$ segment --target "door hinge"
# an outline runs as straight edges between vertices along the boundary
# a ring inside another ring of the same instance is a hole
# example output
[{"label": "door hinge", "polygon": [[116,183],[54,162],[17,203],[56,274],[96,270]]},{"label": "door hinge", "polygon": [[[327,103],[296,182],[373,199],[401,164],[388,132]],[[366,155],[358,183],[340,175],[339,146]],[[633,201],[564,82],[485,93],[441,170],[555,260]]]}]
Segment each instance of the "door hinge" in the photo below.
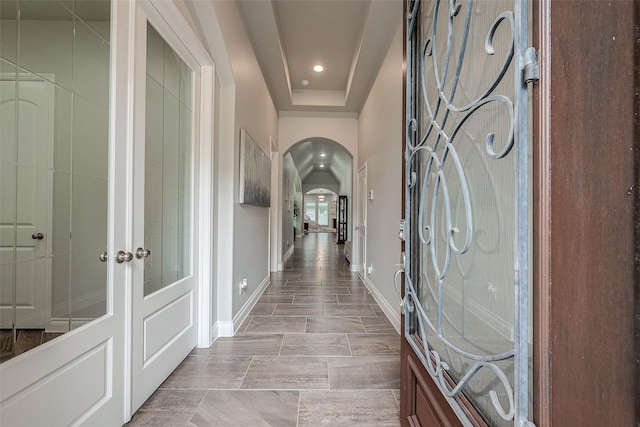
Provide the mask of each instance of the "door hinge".
[{"label": "door hinge", "polygon": [[523,80],[526,84],[533,83],[539,81],[540,77],[540,72],[538,59],[539,53],[534,47],[530,47],[526,49],[524,54],[522,70],[523,70]]}]

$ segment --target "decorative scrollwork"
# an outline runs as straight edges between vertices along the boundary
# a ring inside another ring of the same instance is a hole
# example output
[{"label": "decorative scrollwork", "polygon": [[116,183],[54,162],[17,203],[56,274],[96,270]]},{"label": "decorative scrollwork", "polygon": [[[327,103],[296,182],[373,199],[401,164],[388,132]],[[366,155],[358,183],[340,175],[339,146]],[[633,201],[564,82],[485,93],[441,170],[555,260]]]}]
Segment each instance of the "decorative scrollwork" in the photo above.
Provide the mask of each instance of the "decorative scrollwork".
[{"label": "decorative scrollwork", "polygon": [[[488,389],[489,398],[497,414],[506,421],[514,420],[516,409],[514,390],[507,375],[496,363],[515,358],[517,347],[496,353],[480,354],[464,349],[450,340],[444,332],[443,294],[453,261],[468,253],[479,236],[488,234],[487,230],[476,227],[469,181],[459,149],[465,140],[468,125],[481,112],[492,111],[509,129],[500,133],[490,130],[483,133],[484,149],[477,153],[486,155],[490,162],[507,158],[514,148],[516,115],[513,99],[508,95],[495,93],[514,61],[516,31],[513,11],[503,11],[490,23],[484,38],[483,55],[495,58],[497,50],[495,43],[498,31],[501,37],[501,54],[493,62],[499,64],[494,76],[479,88],[476,96],[456,96],[462,76],[470,38],[474,0],[435,0],[428,34],[420,35],[420,0],[409,0],[407,33],[408,65],[411,74],[408,102],[406,169],[406,186],[411,206],[407,209],[407,216],[415,215],[416,233],[421,251],[428,253],[428,263],[438,284],[434,295],[437,321],[433,321],[423,307],[410,267],[405,269],[405,307],[412,307],[411,331],[407,334],[409,341],[430,374],[436,379],[446,396],[455,397],[482,371],[488,371],[502,390],[502,403],[495,389]],[[449,381],[450,363],[442,358],[443,354],[451,361],[450,352],[470,363],[456,362],[457,371],[464,370],[452,387]],[[458,206],[454,207],[450,189],[456,187]],[[420,337],[421,345],[411,339],[412,333]],[[437,340],[437,347],[447,350],[443,353],[435,349],[433,339]],[[436,230],[443,232],[444,237],[436,239]],[[440,32],[444,20],[446,33]],[[479,245],[488,250],[494,246]]]}]

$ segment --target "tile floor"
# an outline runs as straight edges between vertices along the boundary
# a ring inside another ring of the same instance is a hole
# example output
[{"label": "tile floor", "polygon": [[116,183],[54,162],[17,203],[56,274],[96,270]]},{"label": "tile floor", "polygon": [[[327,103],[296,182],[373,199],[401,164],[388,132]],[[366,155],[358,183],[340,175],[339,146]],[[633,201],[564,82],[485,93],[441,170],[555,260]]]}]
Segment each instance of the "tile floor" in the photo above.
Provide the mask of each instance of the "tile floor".
[{"label": "tile floor", "polygon": [[208,349],[196,349],[174,372],[140,409],[127,426],[293,426],[399,426],[400,337],[343,257],[342,245],[336,245],[331,233],[311,233],[298,240],[293,254],[286,262],[285,271],[272,274],[270,284],[236,335],[231,338],[220,338]]}]

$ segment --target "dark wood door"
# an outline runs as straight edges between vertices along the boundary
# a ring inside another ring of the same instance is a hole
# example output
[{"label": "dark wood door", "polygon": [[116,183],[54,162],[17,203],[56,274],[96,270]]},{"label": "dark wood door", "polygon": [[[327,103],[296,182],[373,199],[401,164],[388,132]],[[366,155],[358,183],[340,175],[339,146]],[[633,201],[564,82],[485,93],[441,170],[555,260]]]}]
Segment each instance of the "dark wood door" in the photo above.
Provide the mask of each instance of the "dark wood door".
[{"label": "dark wood door", "polygon": [[[515,407],[527,406],[529,423],[541,426],[640,426],[640,118],[640,2],[622,0],[613,2],[544,0],[532,2],[527,26],[531,26],[531,42],[540,52],[540,81],[529,85],[528,113],[525,122],[514,121],[516,128],[530,128],[527,200],[529,227],[527,266],[530,270],[527,295],[533,300],[524,341],[529,367],[526,390],[518,389],[517,362],[511,366],[498,362],[513,389]],[[405,249],[408,259],[402,342],[401,425],[405,426],[494,425],[521,425],[522,419],[498,416],[489,391],[494,390],[503,409],[510,409],[499,384],[483,366],[477,373],[480,381],[454,394],[456,384],[465,379],[465,365],[459,354],[437,340],[442,337],[459,350],[467,337],[484,350],[492,349],[492,336],[511,324],[497,321],[489,313],[501,313],[498,302],[506,287],[482,277],[476,281],[463,273],[473,270],[472,262],[459,261],[469,225],[465,215],[455,213],[464,203],[464,198],[449,187],[460,185],[459,170],[467,171],[470,157],[464,157],[462,145],[480,141],[484,149],[475,152],[496,160],[492,154],[500,152],[500,131],[489,138],[486,126],[462,139],[456,125],[474,120],[464,117],[464,94],[474,77],[480,79],[499,68],[482,56],[500,57],[496,39],[505,35],[509,2],[491,2],[506,8],[484,22],[485,30],[474,33],[474,21],[491,11],[483,2],[407,1],[407,17],[421,16],[421,22],[407,21],[407,124],[405,158],[405,181],[403,190],[409,200],[402,205],[407,221]],[[465,173],[464,180],[470,180],[473,230],[478,230],[493,197],[485,194],[481,204],[473,192],[478,178]],[[455,151],[461,167],[442,167],[443,159]],[[521,69],[528,56],[516,47],[513,59]],[[451,249],[450,256],[433,255],[431,245]],[[471,245],[491,246],[484,231]],[[454,281],[449,270],[443,275],[446,264],[461,271]],[[442,191],[449,191],[448,202],[443,193],[432,196],[439,179]],[[467,36],[470,43],[463,54],[458,42]],[[467,68],[456,66],[461,57],[474,64]],[[469,329],[484,321],[492,324],[490,328]],[[487,96],[504,94],[498,84]],[[435,129],[430,116],[440,117]],[[448,138],[453,140],[451,151],[446,151]],[[469,33],[456,34],[468,24]],[[490,294],[474,293],[474,286]],[[448,51],[446,39],[455,46]],[[507,235],[500,229],[500,242]],[[413,209],[410,198],[418,199]],[[516,176],[514,187],[522,185]],[[441,124],[448,109],[447,123]],[[460,89],[452,91],[456,80]],[[432,209],[438,202],[445,207]]]}]

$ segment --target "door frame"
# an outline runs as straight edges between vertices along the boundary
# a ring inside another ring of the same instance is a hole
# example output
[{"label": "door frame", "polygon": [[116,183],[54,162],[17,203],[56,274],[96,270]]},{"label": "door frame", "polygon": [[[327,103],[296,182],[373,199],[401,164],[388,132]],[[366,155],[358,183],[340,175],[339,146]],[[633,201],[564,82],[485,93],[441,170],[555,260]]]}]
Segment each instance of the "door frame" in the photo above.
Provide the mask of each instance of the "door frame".
[{"label": "door frame", "polygon": [[[357,269],[363,278],[368,276],[367,267],[366,265],[367,261],[366,256],[367,252],[366,248],[367,242],[367,185],[367,172],[368,164],[366,161],[358,171],[357,188],[357,210],[355,228],[357,231],[357,246],[358,260]],[[364,229],[363,230],[360,222],[361,214],[363,219]],[[364,184],[362,187],[362,176],[364,176]]]}]

